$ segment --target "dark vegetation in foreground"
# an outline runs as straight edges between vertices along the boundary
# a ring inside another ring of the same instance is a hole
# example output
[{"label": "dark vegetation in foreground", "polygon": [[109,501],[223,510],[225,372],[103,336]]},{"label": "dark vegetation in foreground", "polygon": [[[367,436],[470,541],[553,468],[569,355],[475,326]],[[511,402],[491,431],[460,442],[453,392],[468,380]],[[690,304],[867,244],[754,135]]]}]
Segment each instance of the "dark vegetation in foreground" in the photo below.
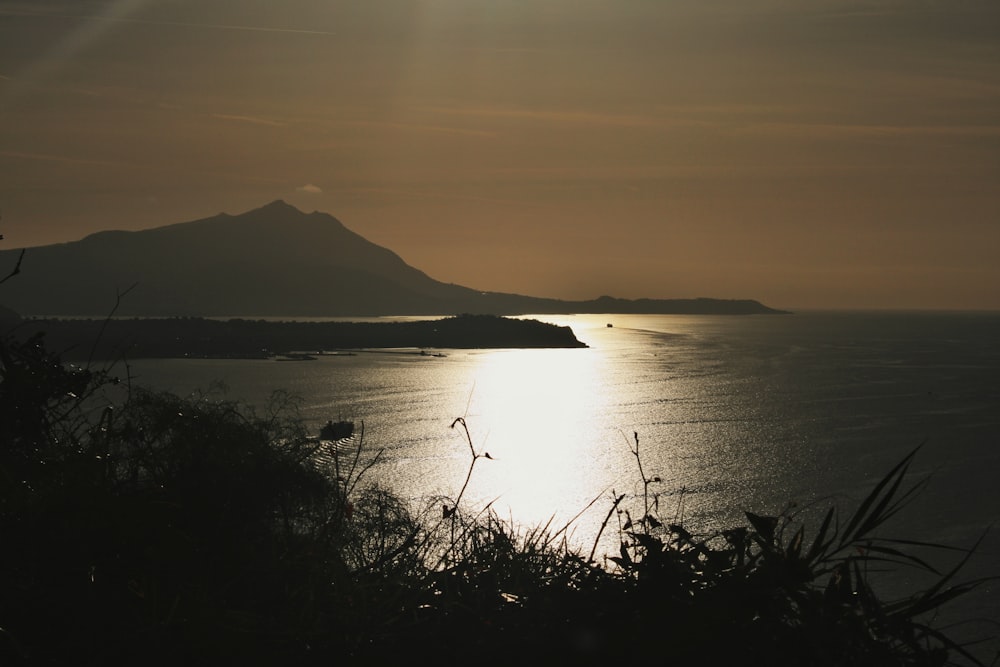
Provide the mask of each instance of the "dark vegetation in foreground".
[{"label": "dark vegetation in foreground", "polygon": [[387,322],[290,322],[240,319],[218,320],[191,317],[159,319],[44,319],[26,320],[16,330],[21,339],[44,332],[50,349],[61,350],[64,359],[113,359],[124,353],[129,357],[264,358],[291,352],[308,352],[368,348],[573,348],[586,346],[577,339],[570,328],[541,322],[487,315],[462,315],[434,320]]},{"label": "dark vegetation in foreground", "polygon": [[887,475],[853,513],[843,517],[832,509],[808,531],[791,516],[747,515],[748,525],[698,536],[659,517],[654,490],[659,481],[642,470],[638,435],[632,449],[645,492],[632,499],[620,494],[608,500],[606,527],[620,536],[621,548],[611,559],[572,549],[559,528],[517,529],[485,509],[463,505],[462,495],[484,455],[468,440],[470,467],[459,497],[432,501],[425,512],[416,512],[384,488],[364,483],[372,458],[363,450],[363,427],[347,452],[307,436],[293,412],[260,412],[208,398],[182,398],[118,384],[105,372],[65,366],[36,339],[0,342],[0,665],[136,665],[221,664],[266,665],[390,664],[393,660],[438,664],[608,664],[637,659],[701,665],[942,665],[962,656],[962,649],[924,622],[930,612],[974,585],[953,583],[957,568],[941,573],[936,583],[904,600],[882,602],[871,588],[868,571],[889,564],[933,570],[925,561],[906,554],[909,545],[872,537],[915,491],[903,479],[912,454]]}]

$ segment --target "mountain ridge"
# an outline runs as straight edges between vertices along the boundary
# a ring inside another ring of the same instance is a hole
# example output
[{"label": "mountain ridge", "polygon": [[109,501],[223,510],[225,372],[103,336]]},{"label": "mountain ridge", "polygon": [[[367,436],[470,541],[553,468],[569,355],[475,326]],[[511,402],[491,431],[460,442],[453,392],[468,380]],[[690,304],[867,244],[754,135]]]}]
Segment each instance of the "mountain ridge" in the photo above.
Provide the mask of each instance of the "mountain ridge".
[{"label": "mountain ridge", "polygon": [[[20,275],[3,285],[0,302],[21,314],[31,316],[101,316],[117,306],[116,314],[127,316],[230,316],[243,315],[292,317],[341,316],[566,313],[693,313],[748,314],[781,313],[752,300],[688,299],[622,299],[606,296],[586,301],[569,301],[479,290],[435,280],[390,249],[368,241],[327,212],[306,213],[279,199],[236,216],[227,213],[138,231],[104,230],[75,241],[27,249]],[[0,274],[14,266],[19,250],[0,251]]]}]

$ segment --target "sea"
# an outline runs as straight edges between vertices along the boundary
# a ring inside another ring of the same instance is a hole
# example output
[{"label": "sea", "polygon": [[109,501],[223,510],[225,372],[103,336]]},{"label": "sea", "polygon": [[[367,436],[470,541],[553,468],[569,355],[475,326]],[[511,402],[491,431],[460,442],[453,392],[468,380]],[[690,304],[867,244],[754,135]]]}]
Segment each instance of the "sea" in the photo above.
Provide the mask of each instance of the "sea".
[{"label": "sea", "polygon": [[[976,550],[956,576],[955,583],[1000,575],[1000,374],[1000,312],[808,312],[787,315],[723,316],[667,315],[525,315],[570,328],[588,347],[580,349],[368,350],[325,354],[312,361],[192,359],[130,360],[128,371],[135,383],[210,400],[239,400],[265,412],[275,397],[295,396],[301,416],[315,433],[327,420],[351,420],[363,428],[363,451],[382,454],[365,477],[394,490],[419,511],[440,512],[443,497],[455,499],[472,468],[461,505],[467,512],[491,511],[523,528],[544,526],[584,552],[616,553],[624,514],[613,513],[602,532],[613,498],[625,494],[620,508],[639,519],[649,503],[662,518],[703,534],[746,523],[745,511],[763,515],[790,514],[805,522],[807,541],[827,508],[836,506],[842,523],[892,467],[917,449],[905,483],[924,486],[880,533],[884,537],[939,543],[954,549],[917,551],[930,562],[947,572],[975,545]],[[955,631],[965,639],[1000,634],[1000,585],[987,580],[941,616],[939,624],[966,621]],[[918,573],[904,570],[885,575],[885,596],[898,597],[927,582]],[[993,655],[996,640],[976,649]]]}]

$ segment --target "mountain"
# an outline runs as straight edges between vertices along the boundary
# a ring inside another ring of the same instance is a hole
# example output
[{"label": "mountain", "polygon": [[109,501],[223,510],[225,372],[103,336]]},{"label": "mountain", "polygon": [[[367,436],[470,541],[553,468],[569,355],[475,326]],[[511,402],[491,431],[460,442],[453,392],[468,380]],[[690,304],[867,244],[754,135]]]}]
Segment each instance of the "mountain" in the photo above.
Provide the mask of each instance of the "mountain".
[{"label": "mountain", "polygon": [[[20,274],[0,286],[0,303],[26,316],[103,316],[118,304],[117,315],[154,316],[341,316],[560,313],[780,313],[755,301],[699,299],[633,301],[604,297],[590,301],[568,301],[480,291],[432,279],[388,249],[369,242],[331,216],[322,212],[305,213],[280,200],[239,215],[223,215],[141,231],[104,231],[74,242],[31,248],[25,254]],[[20,250],[0,251],[0,275],[15,267]]]}]

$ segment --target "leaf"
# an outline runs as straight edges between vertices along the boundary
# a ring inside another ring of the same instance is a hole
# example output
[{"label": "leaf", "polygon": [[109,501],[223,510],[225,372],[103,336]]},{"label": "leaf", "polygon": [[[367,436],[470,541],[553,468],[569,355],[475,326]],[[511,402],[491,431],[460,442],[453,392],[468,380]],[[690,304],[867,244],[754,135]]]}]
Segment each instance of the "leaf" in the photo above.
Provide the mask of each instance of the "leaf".
[{"label": "leaf", "polygon": [[923,596],[912,605],[907,608],[904,613],[901,612],[896,615],[912,618],[929,612],[941,606],[951,600],[966,594],[973,590],[986,581],[990,580],[990,578],[982,579],[960,584],[954,586],[943,590],[931,596]]},{"label": "leaf", "polygon": [[627,547],[626,543],[622,542],[620,548],[621,558],[625,561],[630,565],[634,564],[633,563],[632,559],[628,551],[628,547]]},{"label": "leaf", "polygon": [[822,557],[834,538],[829,542],[824,542],[826,535],[835,514],[835,508],[831,507],[826,514],[819,531],[811,546],[806,558],[807,562],[812,562]]},{"label": "leaf", "polygon": [[[894,548],[875,544],[869,544],[866,550],[866,556],[871,560],[884,560],[897,563],[915,565],[934,574],[940,575],[939,571],[924,560],[916,556],[906,553]],[[885,559],[878,559],[874,557],[868,557],[867,554],[881,554],[894,557]]]},{"label": "leaf", "polygon": [[911,609],[917,610],[913,614],[922,613],[935,608],[944,602],[967,592],[984,581],[997,579],[994,577],[978,580],[965,584],[961,584],[945,589],[946,584],[964,567],[983,541],[985,534],[983,534],[966,554],[964,558],[932,586],[925,591],[915,602]]},{"label": "leaf", "polygon": [[636,533],[632,535],[640,545],[650,552],[657,552],[663,549],[663,542],[657,538],[645,533]]},{"label": "leaf", "polygon": [[763,516],[757,515],[751,512],[744,512],[747,518],[758,534],[768,542],[773,543],[776,529],[778,524],[778,518],[771,516]]},{"label": "leaf", "polygon": [[796,559],[799,557],[804,537],[804,528],[800,527],[795,533],[787,550],[787,554],[792,558]]},{"label": "leaf", "polygon": [[855,512],[844,531],[840,543],[841,548],[854,541],[865,532],[860,527],[870,529],[878,525],[879,521],[871,521],[877,516],[877,512],[872,512],[873,517],[868,515],[869,508],[876,502],[885,487],[892,482],[892,486],[879,506],[884,509],[884,504],[893,496],[920,446],[913,450],[886,475],[881,479]]}]

